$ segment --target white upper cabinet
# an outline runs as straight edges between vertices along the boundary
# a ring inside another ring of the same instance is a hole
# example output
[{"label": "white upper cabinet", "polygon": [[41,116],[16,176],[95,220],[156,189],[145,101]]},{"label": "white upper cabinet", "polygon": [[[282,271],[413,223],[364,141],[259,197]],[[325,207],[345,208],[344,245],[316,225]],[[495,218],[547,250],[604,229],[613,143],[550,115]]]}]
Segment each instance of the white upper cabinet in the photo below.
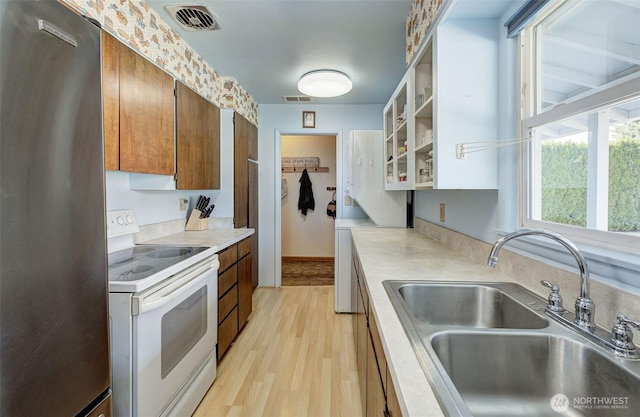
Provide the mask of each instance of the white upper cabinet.
[{"label": "white upper cabinet", "polygon": [[497,152],[493,149],[470,154],[462,159],[457,158],[455,145],[473,142],[496,142],[498,133],[498,96],[499,92],[498,67],[498,48],[499,24],[495,18],[452,18],[439,21],[434,29],[429,33],[411,65],[384,110],[385,154],[385,186],[386,190],[409,189],[497,189]]},{"label": "white upper cabinet", "polygon": [[412,189],[414,180],[413,171],[413,146],[410,139],[413,135],[413,125],[410,121],[413,113],[413,101],[412,72],[410,69],[404,77],[384,109],[384,138],[385,190],[407,190]]},{"label": "white upper cabinet", "polygon": [[433,89],[434,85],[433,66],[433,56],[431,39],[429,39],[425,49],[414,67],[414,85],[415,109],[412,115],[414,127],[414,134],[412,139],[414,152],[414,183],[416,189],[433,187],[434,171],[433,167],[434,147],[434,122]]},{"label": "white upper cabinet", "polygon": [[434,172],[433,189],[497,189],[497,154],[494,148],[471,154],[462,160],[456,157],[456,144],[474,142],[496,142],[498,133],[498,23],[492,19],[452,19],[444,22],[436,27],[433,42],[434,83],[433,104],[434,117],[433,135],[434,139],[433,150],[433,166]]}]

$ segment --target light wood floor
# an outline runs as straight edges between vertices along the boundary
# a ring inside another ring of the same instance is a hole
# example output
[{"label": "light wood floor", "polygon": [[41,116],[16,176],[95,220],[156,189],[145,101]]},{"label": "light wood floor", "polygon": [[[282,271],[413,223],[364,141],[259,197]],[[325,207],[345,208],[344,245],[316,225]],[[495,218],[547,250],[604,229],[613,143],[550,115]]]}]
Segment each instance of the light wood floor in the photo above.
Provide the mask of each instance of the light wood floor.
[{"label": "light wood floor", "polygon": [[217,379],[195,412],[193,417],[222,417],[226,416],[243,417],[361,417],[358,381],[351,315],[334,313],[334,286],[316,287],[258,288],[254,293],[254,310],[248,323],[219,365]]}]

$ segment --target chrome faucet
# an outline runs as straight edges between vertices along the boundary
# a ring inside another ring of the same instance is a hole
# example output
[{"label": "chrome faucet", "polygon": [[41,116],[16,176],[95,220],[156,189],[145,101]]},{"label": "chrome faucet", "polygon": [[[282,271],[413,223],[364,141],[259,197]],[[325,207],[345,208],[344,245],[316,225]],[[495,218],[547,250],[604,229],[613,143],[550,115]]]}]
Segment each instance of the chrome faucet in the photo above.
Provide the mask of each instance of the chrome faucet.
[{"label": "chrome faucet", "polygon": [[[492,267],[496,267],[498,260],[498,254],[503,245],[510,240],[519,237],[533,235],[546,237],[555,241],[563,245],[574,257],[579,267],[581,283],[580,294],[577,298],[575,304],[575,318],[574,323],[580,328],[589,332],[593,332],[596,328],[594,320],[595,312],[595,306],[590,297],[590,282],[589,273],[586,261],[576,246],[570,241],[561,235],[550,231],[539,229],[521,229],[503,236],[499,238],[493,246],[488,258],[487,264]],[[556,311],[555,311],[556,314],[562,314]]]}]

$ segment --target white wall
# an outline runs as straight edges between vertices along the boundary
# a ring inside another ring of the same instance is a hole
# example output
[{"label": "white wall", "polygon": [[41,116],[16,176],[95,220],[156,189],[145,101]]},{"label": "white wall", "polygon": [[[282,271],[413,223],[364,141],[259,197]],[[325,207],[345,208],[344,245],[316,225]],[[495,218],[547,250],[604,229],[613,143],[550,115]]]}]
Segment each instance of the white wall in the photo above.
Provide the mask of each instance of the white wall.
[{"label": "white wall", "polygon": [[[383,104],[361,105],[339,105],[284,104],[280,105],[259,105],[259,157],[260,165],[259,198],[260,212],[259,216],[260,232],[259,236],[260,258],[260,286],[279,286],[281,277],[280,264],[280,174],[280,135],[296,135],[317,134],[338,135],[336,161],[336,178],[344,179],[342,174],[346,169],[346,162],[343,157],[344,143],[350,130],[382,130]],[[344,184],[338,180],[337,187],[338,216],[342,218],[362,218],[365,214],[358,208],[343,206],[343,194]],[[302,110],[316,112],[316,129],[302,128]]]},{"label": "white wall", "polygon": [[326,214],[327,205],[333,195],[333,191],[327,191],[327,187],[336,187],[336,137],[331,135],[303,136],[282,136],[281,156],[286,157],[320,157],[320,166],[329,168],[329,172],[324,173],[308,170],[315,202],[315,210],[309,210],[305,217],[298,208],[301,172],[291,173],[283,173],[281,177],[286,179],[288,184],[288,195],[281,200],[281,251],[282,257],[334,257],[334,234],[335,220]]},{"label": "white wall", "polygon": [[172,191],[134,191],[129,189],[129,173],[114,171],[106,171],[106,210],[133,209],[140,225],[145,225],[186,218],[188,211],[179,211],[179,198],[190,198],[189,210],[193,208],[199,195],[204,195],[211,198],[211,203],[216,205],[211,217],[218,217],[233,218],[233,139],[232,110],[224,109],[221,112],[221,141],[220,148],[221,169],[220,190]]},{"label": "white wall", "polygon": [[[414,215],[418,218],[467,235],[486,242],[493,242],[495,238],[495,231],[498,215],[498,190],[423,190],[415,192],[415,202]],[[440,223],[440,204],[445,204],[445,221]]]}]

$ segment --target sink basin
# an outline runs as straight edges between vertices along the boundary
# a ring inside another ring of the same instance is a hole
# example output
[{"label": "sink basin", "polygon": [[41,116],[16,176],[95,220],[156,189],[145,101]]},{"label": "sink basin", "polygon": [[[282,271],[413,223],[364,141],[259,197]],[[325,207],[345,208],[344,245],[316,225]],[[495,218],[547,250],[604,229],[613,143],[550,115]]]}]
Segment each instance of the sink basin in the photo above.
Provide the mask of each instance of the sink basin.
[{"label": "sink basin", "polygon": [[498,284],[484,285],[465,283],[424,283],[405,283],[397,287],[397,291],[406,309],[415,320],[435,326],[456,326],[478,328],[508,328],[531,329],[543,328],[548,325],[548,321],[523,303],[532,302],[529,298],[517,301],[505,292],[505,288],[515,295],[523,296],[530,295],[525,289],[514,284]]},{"label": "sink basin", "polygon": [[[432,336],[431,345],[442,367],[471,412],[475,416],[509,417],[522,416],[637,416],[640,409],[640,377],[626,369],[623,363],[607,356],[584,342],[580,342],[561,336],[545,334],[465,333],[444,332]],[[567,403],[558,402],[554,403],[562,412],[553,411],[551,399],[558,394],[563,394],[568,399]]]},{"label": "sink basin", "polygon": [[548,320],[544,312],[546,300],[514,283],[423,281],[384,281],[383,284],[420,364],[445,415],[458,417],[579,416],[636,417],[640,408],[640,360],[623,359],[553,320]]}]

